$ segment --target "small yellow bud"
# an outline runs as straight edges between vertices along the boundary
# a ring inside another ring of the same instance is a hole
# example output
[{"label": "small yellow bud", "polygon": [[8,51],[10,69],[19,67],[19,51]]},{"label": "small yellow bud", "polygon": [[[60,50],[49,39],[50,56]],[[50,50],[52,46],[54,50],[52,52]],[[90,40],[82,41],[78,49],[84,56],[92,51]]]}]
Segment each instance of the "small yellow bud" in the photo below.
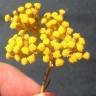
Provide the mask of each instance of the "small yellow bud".
[{"label": "small yellow bud", "polygon": [[27,57],[28,62],[31,64],[34,62],[35,62],[36,58],[35,54],[31,54],[33,55]]},{"label": "small yellow bud", "polygon": [[64,40],[64,42],[63,40],[61,44],[63,48],[67,48],[68,47],[68,43]]},{"label": "small yellow bud", "polygon": [[77,43],[76,47],[77,45],[77,50],[81,52],[83,51],[84,47],[82,44]]},{"label": "small yellow bud", "polygon": [[61,22],[62,20],[63,22],[63,16],[59,15],[58,14],[55,18],[56,20]]},{"label": "small yellow bud", "polygon": [[17,25],[17,23],[16,22],[12,22],[10,25],[11,30],[12,29],[15,29]]},{"label": "small yellow bud", "polygon": [[24,6],[23,8],[22,6],[18,8],[18,12],[22,13],[23,11],[24,13]]},{"label": "small yellow bud", "polygon": [[17,11],[15,9],[13,12],[13,15],[17,15]]},{"label": "small yellow bud", "polygon": [[43,43],[39,43],[38,47],[36,48],[40,51],[43,51],[45,49],[45,45]]},{"label": "small yellow bud", "polygon": [[18,33],[18,35],[22,35],[20,36],[24,35],[25,31],[26,30],[20,30]]},{"label": "small yellow bud", "polygon": [[52,12],[51,16],[54,18],[59,14],[56,12]]},{"label": "small yellow bud", "polygon": [[45,34],[41,34],[40,37],[41,40],[43,40],[47,38],[47,35]]},{"label": "small yellow bud", "polygon": [[8,44],[5,48],[7,52],[11,52],[12,51],[12,47],[9,45]]},{"label": "small yellow bud", "polygon": [[30,52],[32,52],[36,50],[36,45],[34,44],[30,44],[29,47]]},{"label": "small yellow bud", "polygon": [[47,46],[44,51],[44,54],[47,54],[45,55],[50,54],[50,50]]},{"label": "small yellow bud", "polygon": [[10,59],[12,57],[11,54],[12,53],[7,52],[6,55],[6,59]]},{"label": "small yellow bud", "polygon": [[40,9],[41,7],[41,3],[34,3],[34,7],[37,9]]},{"label": "small yellow bud", "polygon": [[30,54],[29,53],[29,48],[25,46],[23,48],[22,46],[21,52],[26,55]]},{"label": "small yellow bud", "polygon": [[46,12],[44,15],[45,18],[49,19],[51,17],[51,13],[50,12]]},{"label": "small yellow bud", "polygon": [[65,10],[64,9],[60,9],[59,12],[60,15],[64,15],[65,14]]},{"label": "small yellow bud", "polygon": [[25,13],[30,16],[31,15],[33,14],[31,9],[26,9]]},{"label": "small yellow bud", "polygon": [[57,50],[61,48],[61,46],[62,48],[61,43],[54,43],[53,47],[54,47],[55,50]]},{"label": "small yellow bud", "polygon": [[15,46],[13,49],[13,52],[17,54],[19,52],[20,48],[19,46]]},{"label": "small yellow bud", "polygon": [[28,40],[29,38],[29,34],[25,34],[24,37],[25,40]]},{"label": "small yellow bud", "polygon": [[54,31],[52,35],[57,38],[60,36],[59,32],[58,31]]},{"label": "small yellow bud", "polygon": [[63,27],[69,27],[69,22],[67,21],[63,21],[62,24]]},{"label": "small yellow bud", "polygon": [[67,29],[67,34],[71,34],[73,31],[73,29],[69,27]]},{"label": "small yellow bud", "polygon": [[28,64],[27,63],[27,58],[22,58],[21,60],[21,64],[24,65]]},{"label": "small yellow bud", "polygon": [[36,42],[37,38],[33,36],[32,36],[30,37],[29,38],[29,44],[34,43]]},{"label": "small yellow bud", "polygon": [[73,36],[74,39],[76,39],[80,38],[80,34],[78,33],[74,33]]},{"label": "small yellow bud", "polygon": [[82,59],[82,53],[78,52],[76,53],[74,53],[76,57],[78,60]]},{"label": "small yellow bud", "polygon": [[24,14],[20,14],[20,19],[22,23],[28,23],[29,21],[29,19],[28,15]]},{"label": "small yellow bud", "polygon": [[60,51],[59,50],[55,50],[57,51],[53,52],[53,56],[54,58],[58,58],[61,57]]},{"label": "small yellow bud", "polygon": [[7,22],[11,20],[11,18],[9,14],[8,14],[6,15],[5,16],[5,22]]},{"label": "small yellow bud", "polygon": [[58,31],[60,34],[64,34],[66,31],[66,29],[62,26],[61,25],[58,29]]},{"label": "small yellow bud", "polygon": [[32,7],[32,4],[29,2],[25,4],[25,8],[29,9],[30,8]]},{"label": "small yellow bud", "polygon": [[49,55],[45,55],[44,57],[43,55],[43,60],[45,63],[49,62]]},{"label": "small yellow bud", "polygon": [[80,36],[78,43],[83,44],[85,44],[85,39],[81,37]]},{"label": "small yellow bud", "polygon": [[62,52],[63,57],[68,57],[70,53],[70,50],[68,49],[64,49]]},{"label": "small yellow bud", "polygon": [[60,67],[64,65],[64,60],[60,58],[57,58],[55,62],[55,66]]},{"label": "small yellow bud", "polygon": [[69,61],[70,63],[74,63],[77,62],[77,58],[76,57],[73,53],[70,58],[69,56],[68,62]]},{"label": "small yellow bud", "polygon": [[51,29],[48,28],[46,31],[47,36],[48,35],[51,35]]},{"label": "small yellow bud", "polygon": [[67,45],[68,45],[69,48],[74,48],[75,46],[75,41],[71,41],[73,40],[69,41]]},{"label": "small yellow bud", "polygon": [[90,53],[89,52],[85,52],[83,55],[83,58],[87,60],[91,59],[90,58]]},{"label": "small yellow bud", "polygon": [[46,37],[43,41],[44,44],[47,45],[50,43],[49,39],[47,38]]},{"label": "small yellow bud", "polygon": [[19,55],[15,55],[14,58],[18,63],[20,60],[20,56]]},{"label": "small yellow bud", "polygon": [[46,18],[42,18],[41,23],[43,24],[47,23],[47,19]]},{"label": "small yellow bud", "polygon": [[40,31],[40,33],[45,33],[46,29],[45,28],[41,28]]}]

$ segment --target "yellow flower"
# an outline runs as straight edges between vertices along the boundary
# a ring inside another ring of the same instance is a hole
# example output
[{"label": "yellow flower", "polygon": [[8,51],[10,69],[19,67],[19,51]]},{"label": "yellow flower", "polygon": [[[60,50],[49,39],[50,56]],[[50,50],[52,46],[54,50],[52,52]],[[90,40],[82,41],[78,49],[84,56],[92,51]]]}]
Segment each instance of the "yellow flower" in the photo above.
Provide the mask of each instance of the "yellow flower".
[{"label": "yellow flower", "polygon": [[16,22],[12,22],[10,25],[11,30],[12,29],[15,29],[17,25],[17,23]]},{"label": "yellow flower", "polygon": [[60,22],[61,21],[63,21],[63,17],[61,15],[57,15],[55,18],[56,20]]},{"label": "yellow flower", "polygon": [[61,36],[60,35],[58,31],[54,31],[53,34],[53,36],[57,38]]},{"label": "yellow flower", "polygon": [[29,39],[29,44],[34,43],[36,42],[37,38],[33,36],[30,36]]},{"label": "yellow flower", "polygon": [[29,8],[28,9],[32,7],[32,4],[29,2],[25,4],[25,8]]},{"label": "yellow flower", "polygon": [[73,33],[73,38],[76,39],[80,38],[80,34],[78,33]]},{"label": "yellow flower", "polygon": [[5,22],[7,22],[11,20],[11,18],[9,14],[8,14],[6,15],[5,16]]},{"label": "yellow flower", "polygon": [[35,8],[37,9],[41,9],[41,3],[34,3]]},{"label": "yellow flower", "polygon": [[8,44],[5,48],[7,52],[11,52],[12,51],[12,47]]},{"label": "yellow flower", "polygon": [[69,49],[65,49],[62,51],[62,55],[65,57],[68,57],[70,53],[70,50]]},{"label": "yellow flower", "polygon": [[76,57],[78,60],[82,59],[82,53],[78,52],[77,52],[75,53],[74,53]]},{"label": "yellow flower", "polygon": [[59,14],[56,12],[52,12],[51,16],[54,18]]},{"label": "yellow flower", "polygon": [[62,24],[63,27],[69,27],[69,22],[67,21],[63,21]]},{"label": "yellow flower", "polygon": [[57,50],[61,48],[61,46],[62,48],[61,43],[56,43],[58,42],[54,43],[53,48],[54,46],[54,50]]},{"label": "yellow flower", "polygon": [[44,51],[44,54],[50,54],[50,50],[47,46]]},{"label": "yellow flower", "polygon": [[39,46],[38,44],[37,48],[39,51],[43,51],[45,49],[45,45],[43,43],[39,43]]},{"label": "yellow flower", "polygon": [[14,46],[13,51],[14,53],[18,53],[20,49],[20,47],[18,46]]},{"label": "yellow flower", "polygon": [[49,55],[45,55],[44,57],[43,55],[43,62],[47,63],[48,61],[49,63]]},{"label": "yellow flower", "polygon": [[29,48],[25,46],[21,48],[21,52],[24,54],[28,55],[29,53]]},{"label": "yellow flower", "polygon": [[12,57],[10,52],[7,52],[6,55],[6,59],[10,59]]},{"label": "yellow flower", "polygon": [[24,13],[24,7],[20,6],[18,9],[18,12],[22,13],[23,11]]},{"label": "yellow flower", "polygon": [[33,14],[31,9],[26,9],[25,13],[30,16],[31,15]]},{"label": "yellow flower", "polygon": [[77,50],[81,52],[83,51],[84,47],[82,44],[77,43],[76,47],[77,45]]},{"label": "yellow flower", "polygon": [[58,31],[61,35],[65,33],[66,31],[66,29],[62,26],[61,25],[58,29]]},{"label": "yellow flower", "polygon": [[20,61],[20,57],[17,53],[14,57],[14,58],[18,63]]},{"label": "yellow flower", "polygon": [[30,52],[32,52],[36,50],[36,45],[34,44],[30,44],[29,47]]},{"label": "yellow flower", "polygon": [[74,48],[75,44],[75,41],[69,41],[67,45],[68,45],[69,48]]},{"label": "yellow flower", "polygon": [[45,34],[41,34],[40,37],[41,40],[43,40],[47,38],[47,35]]},{"label": "yellow flower", "polygon": [[59,50],[55,50],[57,51],[53,52],[53,56],[54,58],[58,58],[61,57],[61,54]]},{"label": "yellow flower", "polygon": [[80,36],[78,43],[83,44],[85,44],[85,39],[81,37]]},{"label": "yellow flower", "polygon": [[87,60],[91,59],[90,58],[90,53],[89,52],[85,52],[83,55],[83,58]]},{"label": "yellow flower", "polygon": [[27,63],[27,57],[26,59],[25,57],[21,59],[21,63],[22,65],[26,65]]},{"label": "yellow flower", "polygon": [[67,29],[67,34],[71,34],[73,31],[73,29],[69,27]]},{"label": "yellow flower", "polygon": [[64,15],[65,14],[65,10],[64,9],[60,9],[59,12],[60,15]]},{"label": "yellow flower", "polygon": [[42,18],[41,23],[44,24],[48,21],[47,20],[46,18]]},{"label": "yellow flower", "polygon": [[34,54],[32,54],[32,55],[27,57],[28,62],[31,64],[34,62],[35,62],[36,58]]},{"label": "yellow flower", "polygon": [[50,43],[49,39],[47,38],[46,37],[43,41],[44,44],[47,45]]},{"label": "yellow flower", "polygon": [[27,14],[20,14],[20,19],[22,23],[28,23],[29,22],[29,18]]},{"label": "yellow flower", "polygon": [[55,66],[58,67],[60,67],[64,65],[64,60],[60,58],[57,58],[55,62]]}]

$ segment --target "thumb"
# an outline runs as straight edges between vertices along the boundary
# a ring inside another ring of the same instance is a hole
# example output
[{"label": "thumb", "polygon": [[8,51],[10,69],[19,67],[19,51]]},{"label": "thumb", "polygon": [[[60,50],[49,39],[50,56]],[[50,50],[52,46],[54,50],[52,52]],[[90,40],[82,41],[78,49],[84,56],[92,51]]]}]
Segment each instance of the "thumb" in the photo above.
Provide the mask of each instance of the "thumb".
[{"label": "thumb", "polygon": [[46,93],[40,93],[32,96],[56,96],[56,94],[49,92],[44,92]]}]

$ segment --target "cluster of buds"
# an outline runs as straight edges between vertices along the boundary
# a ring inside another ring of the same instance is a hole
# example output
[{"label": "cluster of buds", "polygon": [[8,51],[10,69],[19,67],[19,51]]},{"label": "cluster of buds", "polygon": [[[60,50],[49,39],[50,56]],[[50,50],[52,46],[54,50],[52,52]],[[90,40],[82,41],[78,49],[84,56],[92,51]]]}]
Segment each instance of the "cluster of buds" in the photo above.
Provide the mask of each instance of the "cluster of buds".
[{"label": "cluster of buds", "polygon": [[17,62],[21,61],[21,65],[22,64],[24,65],[28,63],[31,64],[35,61],[36,57],[36,42],[37,38],[33,36],[29,36],[29,34],[25,34],[22,36],[21,36],[17,34],[16,33],[13,37],[8,40],[8,43],[6,47],[5,46],[7,53],[6,54],[6,58],[9,59],[14,58]]},{"label": "cluster of buds", "polygon": [[64,65],[64,58],[68,58],[68,61],[73,64],[74,63],[83,58],[88,60],[90,57],[90,56],[89,52],[84,52],[85,39],[78,33],[75,33],[73,29],[70,26],[69,22],[64,20],[63,15],[65,14],[65,10],[61,9],[60,8],[59,12],[47,12],[45,13],[43,18],[41,19],[41,23],[42,23],[44,27],[41,28],[40,33],[40,38],[42,43],[40,43],[44,45],[42,46],[45,46],[45,50],[43,47],[44,50],[42,50],[43,54],[44,54],[43,59],[44,62],[49,63],[50,61],[56,66],[60,66]]},{"label": "cluster of buds", "polygon": [[5,21],[8,22],[10,22],[10,27],[11,29],[24,30],[24,32],[29,32],[33,33],[34,32],[38,32],[40,27],[40,20],[39,13],[41,8],[41,4],[39,3],[34,3],[33,5],[30,3],[26,3],[24,7],[22,6],[21,6],[16,10],[13,11],[13,15],[11,17],[8,13],[5,17]]},{"label": "cluster of buds", "polygon": [[[7,14],[5,17],[5,20],[6,22],[10,21],[11,22],[10,27],[12,29],[16,29],[18,30],[18,34],[15,34],[10,40],[9,38],[8,44],[6,47],[6,52],[7,50],[6,57],[7,59],[14,58],[17,62],[21,61],[21,64],[26,65],[24,64],[30,63],[30,64],[34,62],[36,58],[36,55],[40,53],[43,54],[43,58],[42,56],[44,62],[50,64],[51,61],[52,66],[58,66],[56,67],[63,66],[64,64],[64,59],[67,58],[69,62],[73,64],[74,63],[83,58],[84,59],[88,60],[90,57],[90,53],[85,51],[84,52],[85,43],[85,39],[78,33],[74,32],[73,28],[71,28],[69,22],[64,19],[65,10],[64,9],[60,9],[59,12],[46,12],[43,17],[43,18],[40,19],[40,15],[39,13],[41,6],[41,4],[39,3],[35,3],[32,5],[31,3],[27,3],[26,2],[25,7],[20,6],[17,10],[13,11],[13,17]],[[29,35],[24,32],[31,32],[32,34],[32,36]],[[33,6],[34,4],[34,8]]]}]

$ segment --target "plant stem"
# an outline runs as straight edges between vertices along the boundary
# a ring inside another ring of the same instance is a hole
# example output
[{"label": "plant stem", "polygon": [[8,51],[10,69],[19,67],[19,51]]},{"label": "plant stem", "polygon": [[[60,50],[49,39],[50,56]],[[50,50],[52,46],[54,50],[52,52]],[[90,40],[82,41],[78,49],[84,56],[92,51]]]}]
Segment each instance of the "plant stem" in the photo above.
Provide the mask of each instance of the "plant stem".
[{"label": "plant stem", "polygon": [[44,79],[42,83],[41,90],[41,92],[45,92],[49,85],[51,81],[52,80],[48,80],[48,79],[51,69],[52,66],[51,67],[50,65],[52,65],[51,62],[50,62],[49,67],[48,65],[47,69],[44,75]]}]

